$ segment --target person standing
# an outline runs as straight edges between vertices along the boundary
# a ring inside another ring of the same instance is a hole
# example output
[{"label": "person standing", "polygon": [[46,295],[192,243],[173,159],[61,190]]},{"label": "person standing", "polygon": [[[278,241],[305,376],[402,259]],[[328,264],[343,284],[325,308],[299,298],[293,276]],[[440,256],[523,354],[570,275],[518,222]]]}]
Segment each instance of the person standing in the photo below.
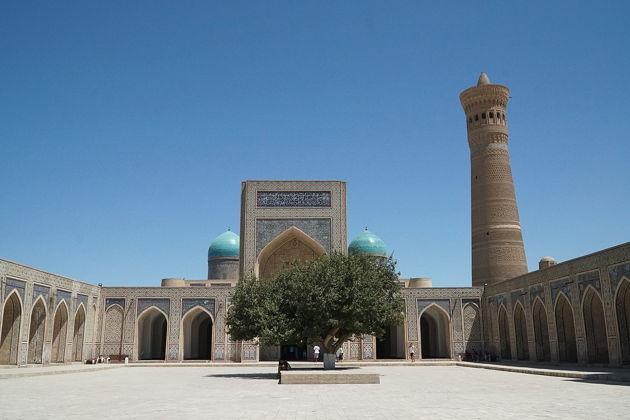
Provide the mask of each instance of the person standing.
[{"label": "person standing", "polygon": [[317,344],[313,347],[314,355],[315,362],[317,362],[319,360],[320,348]]},{"label": "person standing", "polygon": [[409,351],[410,358],[412,362],[415,362],[415,357],[416,349],[414,345],[412,344],[410,344],[408,348],[408,353]]}]

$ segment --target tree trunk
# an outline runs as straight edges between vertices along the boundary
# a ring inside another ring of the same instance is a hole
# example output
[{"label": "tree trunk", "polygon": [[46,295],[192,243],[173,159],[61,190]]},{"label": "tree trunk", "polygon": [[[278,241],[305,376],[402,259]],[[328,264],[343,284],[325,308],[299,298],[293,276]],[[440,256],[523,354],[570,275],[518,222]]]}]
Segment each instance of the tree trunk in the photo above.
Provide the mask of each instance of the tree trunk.
[{"label": "tree trunk", "polygon": [[336,354],[334,353],[328,353],[324,352],[323,355],[324,370],[334,370],[335,368],[336,358]]}]

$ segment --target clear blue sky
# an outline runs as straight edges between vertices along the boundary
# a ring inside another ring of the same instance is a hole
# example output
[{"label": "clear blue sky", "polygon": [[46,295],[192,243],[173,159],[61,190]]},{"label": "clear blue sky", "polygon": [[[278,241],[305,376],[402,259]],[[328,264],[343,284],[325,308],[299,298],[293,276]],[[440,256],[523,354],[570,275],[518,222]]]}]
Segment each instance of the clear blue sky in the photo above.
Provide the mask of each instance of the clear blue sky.
[{"label": "clear blue sky", "polygon": [[513,96],[508,109],[512,166],[530,270],[544,254],[566,260],[630,240],[630,27],[628,2],[424,2],[414,1],[372,2],[164,2],[160,1],[62,2],[3,1],[0,5],[0,174],[2,185],[0,257],[94,283],[109,285],[159,285],[161,277],[205,278],[207,269],[206,251],[212,239],[229,227],[239,230],[240,182],[247,179],[340,179],[348,182],[349,240],[367,225],[396,255],[402,276],[432,276],[435,286],[470,286],[470,220],[469,159],[464,116],[457,96],[485,70],[493,82],[509,85]]}]

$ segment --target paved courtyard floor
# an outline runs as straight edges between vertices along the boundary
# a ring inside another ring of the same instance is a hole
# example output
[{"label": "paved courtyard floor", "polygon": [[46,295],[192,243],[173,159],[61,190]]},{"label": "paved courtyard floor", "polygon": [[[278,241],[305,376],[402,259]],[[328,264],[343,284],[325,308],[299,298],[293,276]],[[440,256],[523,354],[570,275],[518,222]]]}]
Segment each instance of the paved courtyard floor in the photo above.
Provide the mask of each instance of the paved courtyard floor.
[{"label": "paved courtyard floor", "polygon": [[152,418],[335,419],[386,419],[437,418],[589,418],[593,419],[630,418],[630,383],[593,382],[576,379],[534,375],[454,366],[376,366],[361,369],[382,375],[380,385],[278,385],[273,367],[125,367],[72,374],[16,378],[0,380],[0,419],[66,418]]}]

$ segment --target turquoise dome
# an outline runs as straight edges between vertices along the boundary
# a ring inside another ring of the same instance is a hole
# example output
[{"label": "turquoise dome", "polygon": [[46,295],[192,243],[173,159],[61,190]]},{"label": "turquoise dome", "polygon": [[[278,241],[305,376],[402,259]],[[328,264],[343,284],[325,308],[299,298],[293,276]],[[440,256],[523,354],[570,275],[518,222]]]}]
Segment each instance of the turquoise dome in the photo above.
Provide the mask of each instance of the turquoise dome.
[{"label": "turquoise dome", "polygon": [[387,257],[387,250],[383,241],[377,236],[366,229],[351,242],[348,248],[348,252],[352,254],[364,254]]},{"label": "turquoise dome", "polygon": [[208,258],[219,257],[239,257],[240,253],[240,237],[233,232],[229,230],[214,238],[210,246],[208,252]]}]

